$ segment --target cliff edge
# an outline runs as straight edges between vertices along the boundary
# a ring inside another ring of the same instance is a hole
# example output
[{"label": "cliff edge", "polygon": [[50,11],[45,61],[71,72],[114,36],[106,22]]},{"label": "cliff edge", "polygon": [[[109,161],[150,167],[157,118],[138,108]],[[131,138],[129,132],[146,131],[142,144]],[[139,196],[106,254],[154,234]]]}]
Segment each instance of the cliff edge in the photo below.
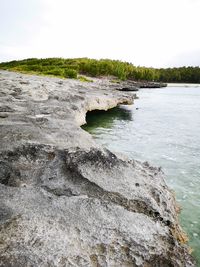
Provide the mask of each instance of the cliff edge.
[{"label": "cliff edge", "polygon": [[50,266],[63,267],[158,267],[189,267],[194,266],[192,259],[184,242],[185,238],[177,219],[177,207],[174,196],[165,183],[162,171],[146,163],[120,158],[108,150],[95,143],[91,136],[79,127],[85,123],[85,116],[87,111],[99,109],[107,110],[120,104],[131,104],[134,99],[134,94],[119,91],[102,85],[101,82],[85,83],[74,80],[63,80],[56,78],[40,77],[0,71],[0,137],[1,141],[0,154],[0,266],[11,267],[46,267]]}]

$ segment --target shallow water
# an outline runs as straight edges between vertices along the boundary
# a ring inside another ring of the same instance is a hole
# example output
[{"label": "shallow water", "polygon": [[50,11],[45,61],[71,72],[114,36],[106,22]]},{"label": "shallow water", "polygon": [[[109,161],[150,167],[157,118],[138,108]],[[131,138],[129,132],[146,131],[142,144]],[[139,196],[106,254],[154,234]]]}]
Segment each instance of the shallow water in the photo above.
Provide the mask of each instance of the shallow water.
[{"label": "shallow water", "polygon": [[169,186],[175,190],[177,199],[182,208],[180,219],[183,227],[189,236],[190,240],[190,245],[194,251],[193,253],[198,262],[198,266],[200,266],[200,88],[196,87],[186,87],[170,87],[162,89],[143,89],[138,92],[139,99],[135,100],[135,104],[131,106],[122,106],[113,109],[107,112],[98,112],[88,115],[87,120],[88,124],[83,128],[91,133],[96,140],[113,151],[125,153],[132,158],[150,162],[151,164],[162,167],[166,175],[166,181]]}]

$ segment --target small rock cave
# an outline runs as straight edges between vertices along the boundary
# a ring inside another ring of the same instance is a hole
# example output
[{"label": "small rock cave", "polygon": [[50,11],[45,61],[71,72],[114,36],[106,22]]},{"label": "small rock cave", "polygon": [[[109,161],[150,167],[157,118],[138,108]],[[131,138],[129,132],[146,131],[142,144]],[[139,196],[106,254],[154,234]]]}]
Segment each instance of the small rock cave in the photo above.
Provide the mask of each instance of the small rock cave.
[{"label": "small rock cave", "polygon": [[115,107],[106,111],[104,110],[98,110],[88,111],[86,114],[86,124],[81,127],[86,130],[89,128],[87,127],[101,127],[106,128],[110,126],[115,120],[129,120],[131,121],[133,119],[131,110],[130,110],[125,107],[120,105],[120,106]]}]

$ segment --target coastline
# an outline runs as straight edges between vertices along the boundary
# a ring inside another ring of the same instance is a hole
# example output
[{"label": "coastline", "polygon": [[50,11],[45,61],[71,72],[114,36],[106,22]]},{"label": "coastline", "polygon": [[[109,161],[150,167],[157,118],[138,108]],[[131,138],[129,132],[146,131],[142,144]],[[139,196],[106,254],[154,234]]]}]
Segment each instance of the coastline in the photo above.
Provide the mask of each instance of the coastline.
[{"label": "coastline", "polygon": [[76,80],[63,80],[56,78],[33,76],[3,71],[0,71],[1,95],[1,137],[4,141],[0,149],[2,175],[0,181],[0,196],[2,204],[0,234],[0,264],[14,266],[19,265],[23,267],[28,261],[35,266],[39,264],[55,266],[70,266],[70,261],[80,266],[95,266],[99,264],[111,266],[145,266],[194,266],[193,262],[185,242],[185,236],[180,227],[177,214],[178,210],[173,194],[165,183],[162,171],[145,163],[119,158],[111,152],[96,144],[90,135],[78,126],[85,124],[85,116],[88,111],[97,110],[106,110],[121,104],[131,104],[136,96],[132,93],[118,91],[115,85],[105,84],[97,80],[92,83],[82,83]]}]

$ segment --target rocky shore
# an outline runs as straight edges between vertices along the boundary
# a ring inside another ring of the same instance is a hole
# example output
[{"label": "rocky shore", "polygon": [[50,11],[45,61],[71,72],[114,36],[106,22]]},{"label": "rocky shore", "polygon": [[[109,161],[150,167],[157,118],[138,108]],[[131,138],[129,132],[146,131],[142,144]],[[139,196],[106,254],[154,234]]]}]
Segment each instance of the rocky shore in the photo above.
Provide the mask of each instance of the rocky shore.
[{"label": "rocky shore", "polygon": [[120,81],[114,82],[112,79],[104,77],[105,78],[97,79],[93,80],[98,83],[100,82],[101,84],[101,86],[107,87],[110,89],[114,89],[120,91],[137,91],[140,89],[152,89],[168,87],[166,83],[152,82],[145,81],[147,82],[131,81],[133,80]]},{"label": "rocky shore", "polygon": [[132,104],[135,97],[134,93],[120,91],[113,85],[106,84],[97,79],[92,83],[82,82],[75,80],[63,80],[56,78],[40,77],[0,71],[0,137],[1,141],[0,152],[0,266],[5,267],[103,267],[193,267],[194,263],[185,244],[186,238],[180,227],[177,216],[178,210],[174,195],[165,183],[162,169],[150,166],[147,162],[143,163],[119,157],[96,143],[89,134],[79,127],[85,123],[85,116],[88,111],[97,110],[106,110],[121,104]]},{"label": "rocky shore", "polygon": [[121,91],[137,91],[140,89],[152,89],[168,87],[166,83],[155,82],[145,81],[135,81],[131,80],[121,81],[114,82],[114,80],[107,78],[103,78],[101,79],[95,79],[95,81],[101,81],[101,84],[105,86],[106,87],[107,85],[110,89],[111,88]]}]

